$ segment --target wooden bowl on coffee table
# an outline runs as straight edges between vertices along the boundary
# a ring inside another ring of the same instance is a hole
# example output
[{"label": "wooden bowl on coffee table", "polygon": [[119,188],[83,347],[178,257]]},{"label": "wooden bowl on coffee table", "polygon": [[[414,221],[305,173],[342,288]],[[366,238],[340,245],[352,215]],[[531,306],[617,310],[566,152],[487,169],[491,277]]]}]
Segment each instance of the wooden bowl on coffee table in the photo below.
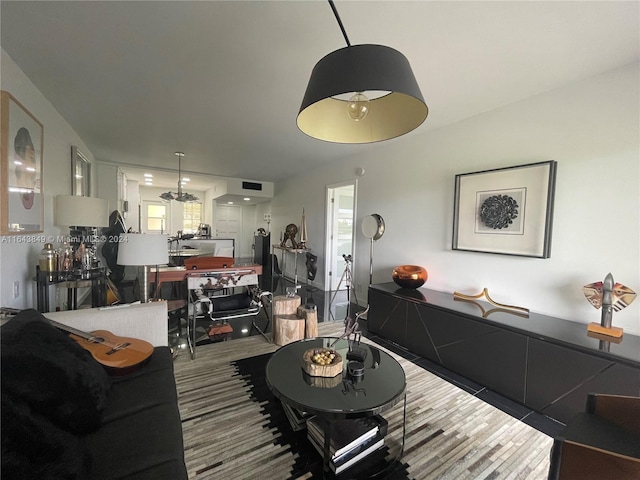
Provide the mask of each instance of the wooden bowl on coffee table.
[{"label": "wooden bowl on coffee table", "polygon": [[[303,369],[308,375],[316,377],[334,377],[343,372],[343,363],[341,355],[336,351],[329,348],[313,348],[305,351],[303,355]],[[314,361],[314,356],[328,353],[333,355],[331,363],[323,364]]]}]

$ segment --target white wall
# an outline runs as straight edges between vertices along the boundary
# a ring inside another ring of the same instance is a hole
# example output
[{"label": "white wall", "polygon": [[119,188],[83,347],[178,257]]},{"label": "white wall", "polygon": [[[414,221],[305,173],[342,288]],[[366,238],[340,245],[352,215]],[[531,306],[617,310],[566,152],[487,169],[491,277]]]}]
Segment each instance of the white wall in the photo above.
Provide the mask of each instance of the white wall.
[{"label": "white wall", "polygon": [[265,220],[265,215],[271,215],[272,206],[271,205],[271,201],[267,202],[256,204],[256,222],[255,229],[264,228],[268,233],[270,230],[271,224],[269,220]]},{"label": "white wall", "polygon": [[[600,312],[587,303],[581,289],[584,284],[601,280],[611,271],[615,280],[640,293],[640,97],[640,71],[638,63],[518,102],[438,130],[411,134],[372,147],[369,151],[276,185],[277,192],[272,204],[274,242],[288,223],[299,223],[303,205],[306,211],[310,247],[322,257],[325,231],[325,186],[354,178],[356,167],[364,167],[367,173],[358,180],[356,256],[354,262],[354,278],[359,299],[365,298],[369,269],[369,241],[362,236],[359,226],[364,216],[377,212],[385,219],[386,233],[375,245],[373,284],[391,281],[392,267],[403,264],[418,264],[427,268],[430,276],[425,287],[440,291],[476,294],[486,287],[497,302],[527,307],[536,312],[586,323],[600,321]],[[456,174],[517,165],[555,159],[558,164],[551,258],[541,259],[451,250],[453,215],[454,178]],[[630,333],[640,334],[640,299],[614,315],[612,323]],[[324,258],[319,258],[316,280],[324,278]]]},{"label": "white wall", "polygon": [[96,180],[97,188],[97,195],[101,198],[108,200],[109,204],[108,211],[110,213],[117,210],[123,213],[118,200],[118,165],[101,163],[99,162],[94,170],[97,170],[97,176]]},{"label": "white wall", "polygon": [[[39,254],[44,245],[44,240],[55,240],[56,235],[69,235],[69,228],[53,226],[53,209],[54,197],[58,195],[71,195],[71,146],[76,145],[87,157],[91,163],[95,165],[93,154],[51,104],[35,87],[4,50],[0,50],[0,63],[1,67],[0,88],[9,92],[43,124],[44,132],[43,157],[44,227],[44,234],[0,237],[0,305],[4,307],[20,308],[35,307],[35,283],[33,279]],[[19,282],[19,298],[13,298],[13,281]],[[96,192],[95,167],[92,173],[92,191]]]}]

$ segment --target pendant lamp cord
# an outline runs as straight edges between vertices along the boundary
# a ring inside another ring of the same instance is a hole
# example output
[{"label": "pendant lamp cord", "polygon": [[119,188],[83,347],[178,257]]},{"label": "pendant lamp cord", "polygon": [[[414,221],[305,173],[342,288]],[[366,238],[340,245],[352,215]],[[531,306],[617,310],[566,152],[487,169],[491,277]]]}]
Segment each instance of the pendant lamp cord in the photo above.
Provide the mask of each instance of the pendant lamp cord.
[{"label": "pendant lamp cord", "polygon": [[181,161],[183,154],[177,154],[177,155],[179,159],[179,165],[178,192],[178,197],[181,197],[182,195],[181,176]]},{"label": "pendant lamp cord", "polygon": [[333,0],[327,0],[330,5],[332,9],[338,23],[343,35],[348,47],[352,46],[351,45],[345,29],[342,22],[338,12],[334,4]]}]

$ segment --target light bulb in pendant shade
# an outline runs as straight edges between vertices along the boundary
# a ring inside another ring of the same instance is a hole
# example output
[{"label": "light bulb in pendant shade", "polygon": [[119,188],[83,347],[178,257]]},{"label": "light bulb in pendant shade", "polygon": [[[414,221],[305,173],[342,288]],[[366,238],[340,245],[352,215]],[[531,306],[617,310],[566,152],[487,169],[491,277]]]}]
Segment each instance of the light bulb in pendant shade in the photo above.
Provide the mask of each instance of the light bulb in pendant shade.
[{"label": "light bulb in pendant shade", "polygon": [[348,114],[351,119],[355,121],[359,121],[364,119],[366,117],[369,110],[369,101],[368,97],[361,92],[357,92],[349,99],[348,104]]}]

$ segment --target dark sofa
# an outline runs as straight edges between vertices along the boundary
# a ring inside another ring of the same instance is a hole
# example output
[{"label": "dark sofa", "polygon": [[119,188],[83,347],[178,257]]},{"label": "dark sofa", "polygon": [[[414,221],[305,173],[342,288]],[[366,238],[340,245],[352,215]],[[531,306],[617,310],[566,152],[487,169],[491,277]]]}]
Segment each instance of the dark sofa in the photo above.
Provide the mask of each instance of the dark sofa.
[{"label": "dark sofa", "polygon": [[2,399],[1,421],[2,451],[2,478],[10,479],[173,480],[188,479],[184,462],[182,431],[174,377],[172,356],[168,347],[158,345],[143,366],[124,376],[112,376],[84,349],[35,310],[24,310],[0,328]]}]

